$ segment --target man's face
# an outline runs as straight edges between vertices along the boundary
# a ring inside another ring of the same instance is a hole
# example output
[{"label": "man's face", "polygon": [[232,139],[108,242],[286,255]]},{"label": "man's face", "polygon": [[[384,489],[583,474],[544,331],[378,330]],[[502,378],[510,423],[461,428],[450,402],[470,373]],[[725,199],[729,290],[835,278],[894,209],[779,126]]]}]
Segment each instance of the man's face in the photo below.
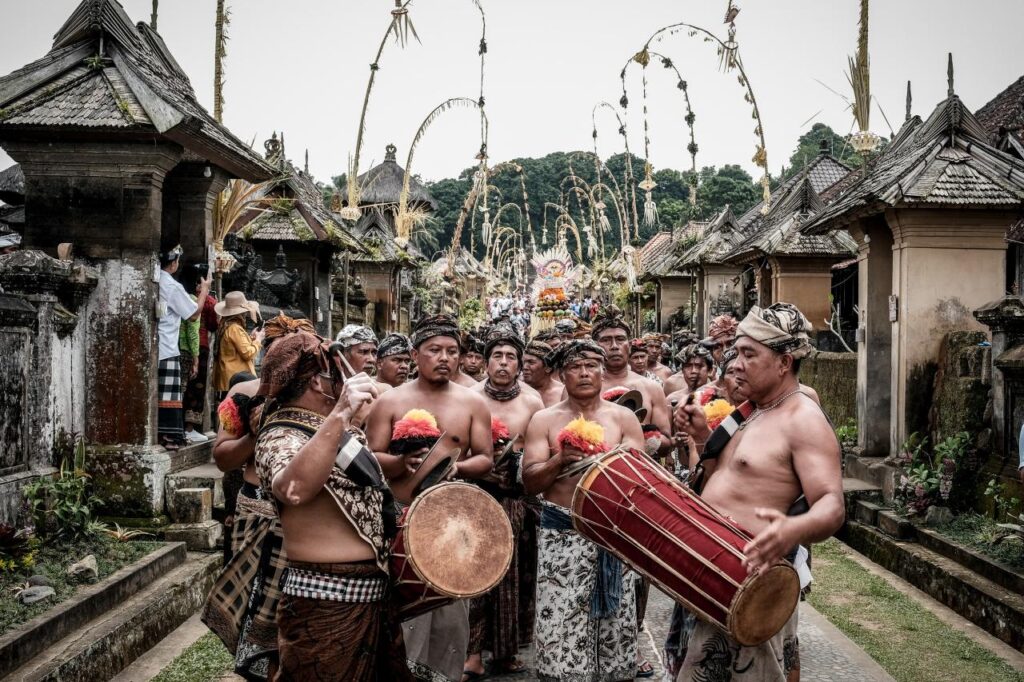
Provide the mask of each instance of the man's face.
[{"label": "man's face", "polygon": [[614,372],[618,372],[626,366],[628,359],[629,336],[626,331],[620,328],[609,328],[600,332],[596,339],[597,343],[604,349],[607,354],[605,364],[608,369]]},{"label": "man's face", "polygon": [[461,358],[461,367],[464,372],[471,375],[477,375],[484,366],[485,363],[483,355],[474,351],[467,351]]},{"label": "man's face", "polygon": [[630,355],[629,362],[632,371],[642,374],[647,370],[648,362],[648,352],[635,352]]},{"label": "man's face", "polygon": [[493,348],[487,362],[487,374],[491,384],[498,388],[510,386],[517,381],[519,370],[519,360],[516,350],[512,345],[501,344]]},{"label": "man's face", "polygon": [[523,358],[523,378],[526,383],[535,388],[543,382],[545,378],[550,371],[539,357],[531,354],[525,354]]},{"label": "man's face", "polygon": [[652,366],[657,364],[661,361],[662,353],[661,342],[652,342],[646,343],[648,364]]},{"label": "man's face", "polygon": [[764,396],[771,395],[789,370],[792,356],[778,353],[747,337],[741,337],[734,343],[739,357],[731,364],[738,388],[746,398],[756,402]]},{"label": "man's face", "polygon": [[568,396],[577,399],[585,399],[591,398],[601,394],[604,369],[604,363],[599,356],[588,354],[569,363],[559,372]]},{"label": "man's face", "polygon": [[731,334],[723,334],[716,337],[712,337],[713,345],[712,351],[712,356],[716,363],[720,363],[723,357],[725,350],[732,345],[736,337]]},{"label": "man's face", "polygon": [[365,372],[372,375],[376,367],[376,363],[377,345],[371,342],[357,344],[345,350],[344,355],[355,372]]},{"label": "man's face", "polygon": [[382,382],[394,386],[398,386],[402,384],[407,380],[410,369],[411,359],[411,355],[404,353],[400,353],[378,360],[378,379]]},{"label": "man's face", "polygon": [[737,405],[743,402],[746,398],[744,391],[740,388],[736,378],[735,361],[729,364],[722,378],[727,396],[731,404]]},{"label": "man's face", "polygon": [[452,374],[458,365],[460,352],[459,344],[454,338],[447,336],[435,336],[424,341],[418,348],[413,350],[412,359],[416,366],[420,378],[430,383],[445,383],[449,381]]},{"label": "man's face", "polygon": [[690,391],[694,390],[707,382],[709,370],[706,361],[698,356],[690,359],[681,369],[684,378]]}]

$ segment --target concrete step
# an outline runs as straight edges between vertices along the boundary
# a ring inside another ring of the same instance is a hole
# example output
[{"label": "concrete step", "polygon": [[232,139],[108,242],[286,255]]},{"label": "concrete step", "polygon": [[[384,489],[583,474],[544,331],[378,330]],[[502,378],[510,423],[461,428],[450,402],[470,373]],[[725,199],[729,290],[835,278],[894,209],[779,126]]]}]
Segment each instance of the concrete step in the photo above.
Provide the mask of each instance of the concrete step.
[{"label": "concrete step", "polygon": [[885,463],[885,458],[877,457],[859,457],[852,455],[846,455],[844,462],[844,476],[860,480],[875,486],[881,489],[883,498],[887,503],[891,503],[893,499],[898,470],[891,465]]},{"label": "concrete step", "polygon": [[[875,528],[871,528],[854,520],[849,520],[837,536],[844,542],[877,564],[894,573],[1004,642],[1019,650],[1024,650],[1024,596],[984,577],[957,562],[917,543],[900,541]],[[880,521],[886,512],[879,512]]]},{"label": "concrete step", "polygon": [[221,564],[222,558],[219,554],[188,553],[185,563],[154,581],[146,588],[118,606],[86,624],[45,650],[7,678],[29,682],[91,682],[110,679],[155,645],[197,611],[203,604]]},{"label": "concrete step", "polygon": [[843,489],[847,515],[848,519],[856,517],[856,504],[862,500],[882,504],[882,490],[879,486],[864,480],[856,478],[850,478],[848,473],[843,479]]},{"label": "concrete step", "polygon": [[165,499],[171,499],[175,491],[179,489],[200,488],[209,488],[213,493],[212,506],[224,506],[224,493],[222,484],[224,473],[217,468],[216,464],[208,460],[207,462],[167,475],[165,482]]}]

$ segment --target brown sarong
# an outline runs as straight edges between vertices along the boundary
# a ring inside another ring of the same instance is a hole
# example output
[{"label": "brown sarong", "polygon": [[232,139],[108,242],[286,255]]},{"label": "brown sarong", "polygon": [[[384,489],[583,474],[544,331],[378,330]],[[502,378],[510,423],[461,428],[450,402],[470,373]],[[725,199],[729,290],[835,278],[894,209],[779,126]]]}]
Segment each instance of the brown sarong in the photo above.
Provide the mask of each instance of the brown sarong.
[{"label": "brown sarong", "polygon": [[[470,605],[470,637],[468,655],[478,654],[485,650],[490,651],[496,661],[505,661],[517,655],[521,642],[519,629],[520,591],[520,577],[518,559],[518,541],[508,570],[498,585],[481,597],[472,599]],[[506,497],[498,500],[510,521],[514,538],[521,538],[525,509],[523,501],[514,497]]]},{"label": "brown sarong", "polygon": [[[291,595],[286,592],[281,597],[278,613],[280,667],[274,679],[278,681],[299,682],[343,681],[348,682],[406,682],[412,680],[406,661],[402,632],[390,600],[345,602],[332,599],[316,599]],[[356,581],[384,576],[374,562],[319,564],[289,562],[289,567]]]}]

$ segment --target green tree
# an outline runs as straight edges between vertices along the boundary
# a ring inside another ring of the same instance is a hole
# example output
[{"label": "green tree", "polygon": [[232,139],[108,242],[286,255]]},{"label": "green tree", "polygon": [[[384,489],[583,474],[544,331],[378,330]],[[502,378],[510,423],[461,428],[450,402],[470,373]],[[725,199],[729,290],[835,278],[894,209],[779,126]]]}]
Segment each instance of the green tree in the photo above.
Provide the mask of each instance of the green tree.
[{"label": "green tree", "polygon": [[760,185],[755,183],[749,174],[738,165],[728,164],[716,170],[708,167],[701,170],[702,180],[697,193],[698,200],[694,218],[705,220],[709,219],[729,205],[735,215],[739,216],[757,203],[761,197]]},{"label": "green tree", "polygon": [[829,126],[820,122],[814,124],[810,129],[798,138],[797,145],[789,160],[789,167],[783,170],[782,175],[783,180],[793,176],[821,152],[823,141],[827,151],[838,160],[850,167],[858,167],[862,164],[862,160],[845,138],[838,134]]}]

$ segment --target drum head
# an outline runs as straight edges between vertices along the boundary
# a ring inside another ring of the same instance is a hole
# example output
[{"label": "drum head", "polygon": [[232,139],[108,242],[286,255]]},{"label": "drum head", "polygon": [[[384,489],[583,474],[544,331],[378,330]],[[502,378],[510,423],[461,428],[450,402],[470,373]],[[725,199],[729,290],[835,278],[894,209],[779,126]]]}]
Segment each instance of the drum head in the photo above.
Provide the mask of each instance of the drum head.
[{"label": "drum head", "polygon": [[791,565],[780,563],[757,576],[746,580],[733,600],[728,619],[728,628],[734,639],[744,646],[756,646],[768,640],[780,631],[792,615],[799,598],[800,588],[798,575]]},{"label": "drum head", "polygon": [[444,594],[459,598],[479,596],[496,586],[508,570],[512,557],[514,540],[510,523],[502,507],[489,495],[475,486],[464,483],[442,483],[422,493],[409,509],[404,538],[409,561],[418,575],[431,587]]}]

